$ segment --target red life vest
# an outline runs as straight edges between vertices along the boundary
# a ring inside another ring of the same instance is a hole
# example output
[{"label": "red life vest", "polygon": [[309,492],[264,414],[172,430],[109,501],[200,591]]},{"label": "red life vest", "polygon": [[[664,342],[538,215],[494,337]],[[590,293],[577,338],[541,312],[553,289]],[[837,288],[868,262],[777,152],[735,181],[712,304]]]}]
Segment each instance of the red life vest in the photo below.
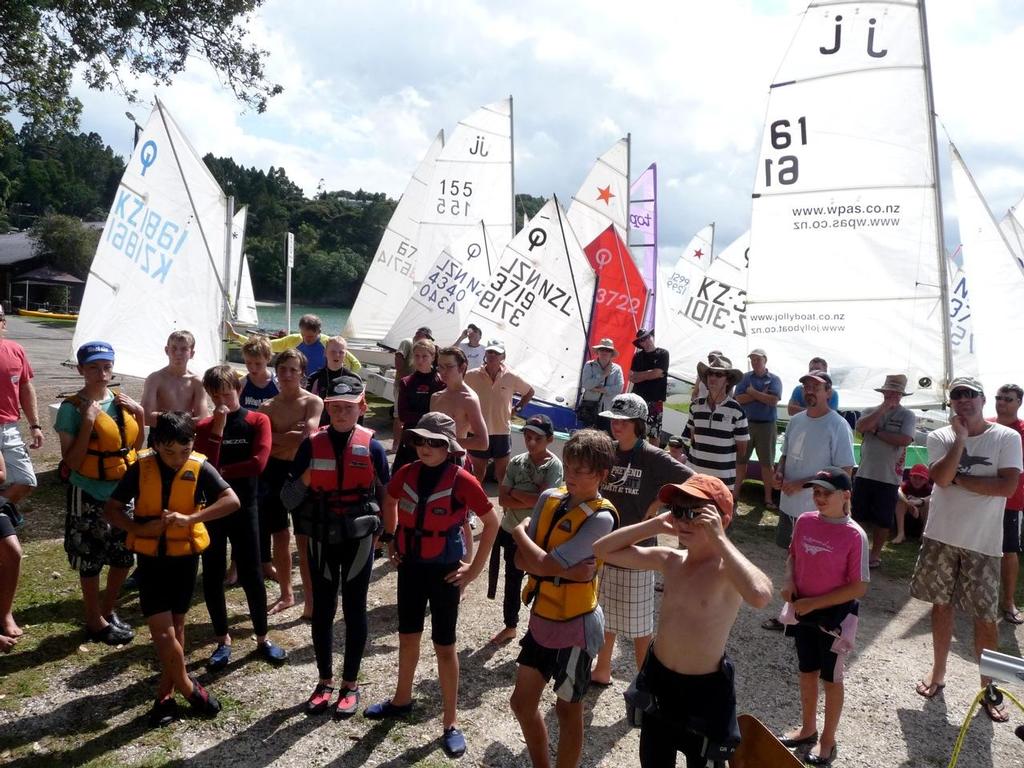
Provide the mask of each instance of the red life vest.
[{"label": "red life vest", "polygon": [[340,467],[326,426],[311,436],[312,454],[310,465],[310,490],[315,494],[323,495],[329,508],[339,515],[366,500],[372,489],[376,478],[375,469],[371,458],[370,443],[374,432],[356,424],[342,454]]},{"label": "red life vest", "polygon": [[400,554],[425,561],[435,560],[443,555],[448,537],[460,529],[467,517],[467,509],[455,510],[453,502],[453,490],[460,468],[448,462],[431,496],[421,500],[418,494],[418,481],[422,464],[417,461],[410,465],[402,489],[402,494],[398,501],[398,530],[396,536],[396,545]]}]

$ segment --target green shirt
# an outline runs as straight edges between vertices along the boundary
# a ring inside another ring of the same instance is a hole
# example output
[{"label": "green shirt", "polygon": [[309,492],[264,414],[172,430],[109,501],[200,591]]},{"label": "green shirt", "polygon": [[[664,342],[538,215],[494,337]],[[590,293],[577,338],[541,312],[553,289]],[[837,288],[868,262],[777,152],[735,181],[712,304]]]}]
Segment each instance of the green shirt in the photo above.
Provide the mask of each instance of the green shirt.
[{"label": "green shirt", "polygon": [[[563,480],[563,467],[559,458],[551,453],[538,467],[531,461],[528,451],[513,457],[509,462],[502,485],[512,490],[518,490],[530,493],[539,493],[544,490],[561,487]],[[532,514],[533,504],[522,509],[505,507],[501,523],[503,529],[510,532]]]},{"label": "green shirt", "polygon": [[[75,470],[71,470],[70,479],[71,484],[81,489],[99,501],[106,501],[117,484],[116,480],[106,481],[85,477]],[[82,423],[82,415],[76,406],[69,402],[63,402],[58,409],[54,427],[57,432],[77,436]],[[98,405],[112,418],[116,418],[117,410],[113,394],[108,390],[104,399]]]}]

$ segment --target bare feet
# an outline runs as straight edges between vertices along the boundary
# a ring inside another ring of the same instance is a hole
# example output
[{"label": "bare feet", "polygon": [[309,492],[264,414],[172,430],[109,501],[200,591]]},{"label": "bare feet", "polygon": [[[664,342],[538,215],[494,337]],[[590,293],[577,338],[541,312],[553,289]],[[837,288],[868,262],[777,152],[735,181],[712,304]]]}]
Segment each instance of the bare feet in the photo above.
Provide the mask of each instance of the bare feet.
[{"label": "bare feet", "polygon": [[17,624],[14,619],[12,614],[8,614],[3,620],[0,620],[0,633],[11,638],[19,638],[25,633]]},{"label": "bare feet", "polygon": [[517,634],[516,628],[505,628],[490,639],[489,643],[498,645],[507,643],[515,639]]},{"label": "bare feet", "polygon": [[237,570],[233,562],[227,572],[224,581],[224,585],[228,587],[234,586],[238,583]]},{"label": "bare feet", "polygon": [[313,608],[311,600],[304,600],[303,603],[304,607],[302,615],[302,619],[307,621],[311,621],[313,616]]},{"label": "bare feet", "polygon": [[285,597],[283,596],[268,609],[268,615],[273,615],[289,609],[295,605],[295,601],[294,596]]},{"label": "bare feet", "polygon": [[611,674],[610,669],[606,671],[595,668],[591,676],[591,682],[598,685],[607,686],[611,684]]},{"label": "bare feet", "polygon": [[890,543],[893,545],[896,545],[901,544],[905,541],[905,537],[901,535],[899,535],[893,539]]},{"label": "bare feet", "polygon": [[10,653],[18,642],[18,638],[13,638],[6,635],[0,634],[0,652],[5,653]]}]

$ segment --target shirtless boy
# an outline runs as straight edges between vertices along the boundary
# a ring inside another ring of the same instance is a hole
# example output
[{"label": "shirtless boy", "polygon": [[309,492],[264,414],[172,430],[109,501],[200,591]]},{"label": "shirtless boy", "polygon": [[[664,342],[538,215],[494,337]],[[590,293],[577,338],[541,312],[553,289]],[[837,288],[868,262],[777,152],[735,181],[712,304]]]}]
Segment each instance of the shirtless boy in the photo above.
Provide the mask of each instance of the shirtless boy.
[{"label": "shirtless boy", "polygon": [[[274,567],[280,587],[280,599],[269,609],[268,614],[274,614],[294,606],[295,600],[291,580],[291,557],[288,513],[280,498],[281,489],[289,475],[292,461],[302,441],[318,429],[324,401],[301,387],[305,372],[306,358],[297,349],[288,349],[279,353],[274,362],[280,394],[261,404],[260,411],[271,419],[272,441],[270,455],[263,477],[263,493],[260,503],[261,558],[264,563],[271,562],[271,541]],[[307,536],[297,534],[296,542],[299,552],[300,574],[305,601],[303,618],[312,618],[312,599],[307,552]]]},{"label": "shirtless boy", "polygon": [[191,332],[184,330],[171,332],[164,350],[168,358],[168,365],[150,374],[145,380],[141,402],[148,426],[154,426],[160,413],[167,411],[185,411],[197,419],[207,414],[206,394],[199,376],[188,370],[188,365],[195,352],[195,338]]},{"label": "shirtless boy", "polygon": [[478,396],[463,380],[469,366],[464,352],[459,347],[447,347],[441,349],[438,354],[437,371],[445,385],[445,389],[431,395],[430,409],[450,416],[455,420],[459,444],[466,450],[487,450],[489,443],[488,431],[483,416]]},{"label": "shirtless boy", "polygon": [[[657,570],[664,576],[664,595],[656,636],[636,685],[653,693],[658,711],[643,714],[639,755],[642,768],[676,765],[676,752],[684,752],[688,766],[723,766],[740,739],[736,719],[733,665],[724,649],[742,601],[758,609],[768,604],[772,596],[771,580],[740,553],[724,534],[733,514],[732,492],[717,478],[696,474],[681,484],[662,486],[658,499],[670,507],[668,511],[657,515],[658,503],[652,504],[648,520],[619,529],[598,540],[593,547],[597,558],[624,568]],[[635,543],[661,534],[676,536],[682,549],[661,546],[643,547]]]}]

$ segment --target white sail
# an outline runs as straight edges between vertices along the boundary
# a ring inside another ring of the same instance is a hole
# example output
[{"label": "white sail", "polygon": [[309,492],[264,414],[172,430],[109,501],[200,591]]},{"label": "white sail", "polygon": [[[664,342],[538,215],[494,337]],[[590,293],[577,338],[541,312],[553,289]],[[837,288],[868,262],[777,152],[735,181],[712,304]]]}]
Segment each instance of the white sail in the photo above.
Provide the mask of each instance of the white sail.
[{"label": "white sail", "polygon": [[952,176],[956,194],[964,270],[968,276],[971,302],[971,315],[979,377],[989,395],[986,412],[995,412],[992,396],[1000,385],[1021,380],[1018,345],[1024,325],[1016,310],[1024,305],[1024,281],[1011,249],[956,148],[950,143]]},{"label": "white sail", "polygon": [[494,249],[484,225],[480,222],[440,254],[383,341],[386,347],[397,349],[403,339],[412,337],[416,329],[423,326],[430,327],[436,340],[443,346],[454,342],[465,327],[471,310],[490,280],[499,255]]},{"label": "white sail", "polygon": [[258,313],[247,256],[243,253],[241,257],[241,267],[240,284],[236,306],[236,319],[238,323],[257,327],[259,323]]},{"label": "white sail", "polygon": [[1024,273],[1024,225],[1022,225],[1017,213],[1024,202],[1024,199],[1015,206],[1010,208],[999,222],[999,226],[1020,268]]},{"label": "white sail", "polygon": [[85,342],[102,339],[113,345],[116,356],[115,369],[119,374],[143,377],[168,364],[164,349],[168,335],[175,330],[191,330],[197,342],[191,368],[200,372],[221,360],[222,323],[226,301],[227,280],[224,272],[227,213],[227,201],[221,189],[162,103],[158,99],[120,181],[89,274],[72,343],[72,352]]},{"label": "white sail", "polygon": [[950,276],[949,305],[950,338],[953,362],[954,375],[978,376],[978,367],[974,344],[973,327],[966,272],[963,270],[961,253],[962,249],[958,249],[956,253],[950,256],[948,262],[948,272]]},{"label": "white sail", "polygon": [[232,321],[241,325],[256,325],[258,320],[252,286],[247,262],[244,255],[244,248],[247,218],[247,206],[244,206],[235,213],[232,223],[230,259],[228,270],[229,280],[228,294]]},{"label": "white sail", "polygon": [[480,327],[487,338],[497,338],[505,343],[507,364],[532,385],[540,399],[570,407],[574,407],[586,347],[589,322],[593,306],[596,277],[556,197],[549,201],[504,249],[492,279],[467,319]]},{"label": "white sail", "polygon": [[375,341],[383,338],[407,302],[420,269],[429,266],[429,262],[419,267],[421,260],[418,244],[420,216],[435,163],[444,146],[444,133],[439,132],[416,168],[386,228],[347,320],[343,333],[346,337]]},{"label": "white sail", "polygon": [[[442,251],[482,221],[496,248],[501,249],[511,240],[513,230],[512,99],[508,98],[478,109],[458,124],[435,162],[424,200],[417,243],[419,250],[415,278],[417,289]],[[405,300],[415,292],[411,288]],[[404,308],[404,299],[398,310]]]},{"label": "white sail", "polygon": [[567,212],[568,219],[582,247],[586,247],[611,224],[615,225],[617,234],[626,243],[629,191],[629,141],[627,137],[617,141],[613,146],[597,159],[578,191],[573,197]]},{"label": "white sail", "polygon": [[940,284],[940,260],[946,259],[941,245],[928,77],[920,11],[916,2],[829,2],[811,2],[772,85],[753,198],[748,301],[748,348],[766,348],[770,368],[789,386],[795,383],[813,354],[827,358],[844,406],[854,408],[878,403],[876,388],[887,373],[906,373],[916,394],[904,404],[919,405],[941,402],[946,371],[944,286]]},{"label": "white sail", "polygon": [[746,353],[745,324],[745,306],[747,275],[746,254],[750,233],[745,233],[727,248],[706,267],[703,263],[708,254],[695,257],[695,250],[707,248],[710,253],[711,224],[696,235],[672,267],[659,267],[657,318],[655,329],[658,345],[670,351],[670,373],[693,382],[697,362],[704,361],[710,349],[720,350],[738,364]]}]

